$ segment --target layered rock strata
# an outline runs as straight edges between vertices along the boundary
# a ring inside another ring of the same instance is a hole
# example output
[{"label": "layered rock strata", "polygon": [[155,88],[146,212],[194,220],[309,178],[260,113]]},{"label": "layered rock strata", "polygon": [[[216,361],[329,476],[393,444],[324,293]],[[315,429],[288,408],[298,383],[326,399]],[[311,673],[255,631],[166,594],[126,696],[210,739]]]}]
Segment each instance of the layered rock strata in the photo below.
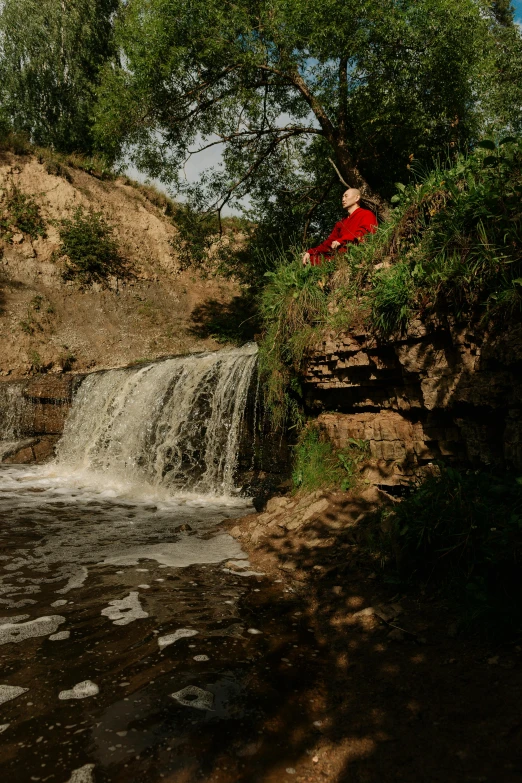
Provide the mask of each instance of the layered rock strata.
[{"label": "layered rock strata", "polygon": [[522,467],[522,325],[518,323],[502,330],[470,328],[451,321],[424,323],[419,320],[411,324],[406,333],[394,339],[381,340],[361,330],[339,336],[329,335],[308,359],[304,375],[307,403],[312,410],[319,411],[318,423],[340,449],[352,438],[369,441],[372,461],[366,476],[377,484],[393,485],[426,471],[427,466],[439,461],[477,468],[482,466],[518,470]]}]

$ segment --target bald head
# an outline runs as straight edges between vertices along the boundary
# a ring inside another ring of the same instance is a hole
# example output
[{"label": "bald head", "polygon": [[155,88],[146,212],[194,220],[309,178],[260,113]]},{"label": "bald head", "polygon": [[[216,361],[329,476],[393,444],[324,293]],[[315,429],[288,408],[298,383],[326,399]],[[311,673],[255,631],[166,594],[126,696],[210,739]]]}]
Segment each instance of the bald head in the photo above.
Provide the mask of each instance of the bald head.
[{"label": "bald head", "polygon": [[342,199],[342,204],[343,208],[347,210],[349,214],[359,207],[359,202],[361,198],[361,194],[359,190],[354,188],[348,188],[344,193]]}]

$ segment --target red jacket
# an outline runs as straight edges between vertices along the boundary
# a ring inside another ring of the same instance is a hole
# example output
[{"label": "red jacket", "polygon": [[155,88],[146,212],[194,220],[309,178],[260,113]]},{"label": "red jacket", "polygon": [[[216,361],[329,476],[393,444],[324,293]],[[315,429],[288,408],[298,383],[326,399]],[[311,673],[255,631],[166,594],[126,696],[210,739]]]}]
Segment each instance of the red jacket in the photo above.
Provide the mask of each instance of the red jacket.
[{"label": "red jacket", "polygon": [[332,232],[328,238],[317,246],[309,250],[311,265],[316,266],[322,264],[323,260],[332,258],[334,253],[331,247],[332,242],[336,240],[341,243],[341,247],[337,248],[337,252],[346,252],[347,243],[359,241],[368,233],[375,233],[377,226],[377,219],[372,211],[359,207],[336,224]]}]

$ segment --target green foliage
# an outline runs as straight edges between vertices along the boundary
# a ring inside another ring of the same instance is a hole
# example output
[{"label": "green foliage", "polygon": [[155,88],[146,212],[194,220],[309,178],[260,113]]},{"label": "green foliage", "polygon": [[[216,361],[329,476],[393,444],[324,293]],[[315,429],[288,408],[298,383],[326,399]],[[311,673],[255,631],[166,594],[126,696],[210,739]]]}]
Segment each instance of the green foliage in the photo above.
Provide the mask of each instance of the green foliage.
[{"label": "green foliage", "polygon": [[[106,66],[96,113],[98,145],[115,159],[131,154],[137,166],[185,191],[199,209],[221,208],[226,204],[242,207],[248,193],[251,219],[258,225],[260,241],[322,233],[331,221],[337,186],[328,158],[333,157],[346,180],[374,192],[375,200],[392,194],[394,180],[407,178],[412,159],[429,165],[435,156],[464,148],[491,127],[510,128],[518,123],[522,80],[514,78],[522,62],[522,43],[517,28],[502,16],[499,20],[488,5],[469,0],[320,0],[278,0],[224,4],[218,0],[204,0],[193,6],[182,0],[130,0],[122,6],[117,27],[120,60]],[[207,170],[195,186],[184,181],[184,165],[198,150],[221,145],[224,165]]]},{"label": "green foliage", "polygon": [[43,364],[42,359],[39,353],[36,350],[32,349],[28,353],[28,358],[33,370],[34,369],[37,372],[41,372],[43,369]]},{"label": "green foliage", "polygon": [[21,191],[14,183],[5,193],[5,197],[0,210],[0,231],[4,239],[10,240],[14,232],[18,231],[28,235],[33,239],[46,236],[45,224],[38,205],[34,199]]},{"label": "green foliage", "polygon": [[372,310],[371,309],[373,325],[379,332],[386,333],[403,330],[409,321],[414,303],[415,289],[409,266],[406,262],[401,261],[389,269],[385,269],[376,273],[371,294]]},{"label": "green foliage", "polygon": [[408,312],[445,309],[464,319],[519,313],[522,305],[521,277],[522,273],[522,213],[519,208],[522,191],[522,142],[511,137],[497,143],[490,140],[479,143],[476,154],[459,158],[453,167],[436,169],[420,182],[404,188],[398,197],[398,205],[387,232],[381,233],[380,247],[368,247],[368,261],[374,265],[385,260],[394,265],[383,275],[388,296],[383,297],[381,272],[371,274],[369,294],[373,310],[374,322],[390,331],[406,323]]},{"label": "green foliage", "polygon": [[50,146],[61,151],[92,152],[92,116],[101,67],[114,52],[112,29],[112,17],[118,6],[118,0],[68,0],[62,3],[55,0],[4,0],[0,10],[0,97],[3,115],[16,134],[25,133],[34,144]]},{"label": "green foliage", "polygon": [[72,218],[62,220],[60,230],[61,246],[59,252],[67,257],[64,279],[69,280],[77,280],[82,284],[90,284],[94,282],[105,284],[109,276],[126,276],[125,264],[120,254],[118,245],[113,235],[113,230],[101,213],[97,213],[91,209],[87,210],[80,206],[75,211]]},{"label": "green foliage", "polygon": [[399,573],[401,579],[416,583],[426,583],[449,592],[464,613],[465,619],[479,627],[484,623],[494,631],[522,629],[522,596],[520,592],[520,571],[522,564],[522,479],[471,471],[464,473],[447,467],[440,469],[440,474],[426,479],[412,495],[390,510],[383,511],[378,533],[377,549]]},{"label": "green foliage", "polygon": [[350,438],[344,450],[336,450],[324,434],[314,424],[309,424],[302,431],[296,444],[292,477],[294,488],[299,490],[310,491],[321,489],[340,489],[345,491],[355,486],[358,479],[361,464],[369,455],[368,446],[366,442]]},{"label": "green foliage", "polygon": [[218,300],[210,299],[192,309],[191,318],[192,323],[190,333],[200,338],[211,337],[221,343],[234,343],[238,345],[254,340],[259,329],[259,320],[257,310],[257,303],[251,291],[245,291],[240,295],[234,297],[229,303],[225,304]]},{"label": "green foliage", "polygon": [[265,333],[260,344],[259,367],[265,390],[265,401],[273,424],[276,428],[283,427],[289,420],[293,425],[303,423],[299,400],[300,390],[295,378],[306,350],[316,341],[327,314],[327,299],[324,287],[332,268],[331,263],[319,267],[303,266],[298,250],[289,264],[284,255],[280,258],[274,271],[265,273],[267,283],[260,295],[259,306],[260,316],[265,326]]}]

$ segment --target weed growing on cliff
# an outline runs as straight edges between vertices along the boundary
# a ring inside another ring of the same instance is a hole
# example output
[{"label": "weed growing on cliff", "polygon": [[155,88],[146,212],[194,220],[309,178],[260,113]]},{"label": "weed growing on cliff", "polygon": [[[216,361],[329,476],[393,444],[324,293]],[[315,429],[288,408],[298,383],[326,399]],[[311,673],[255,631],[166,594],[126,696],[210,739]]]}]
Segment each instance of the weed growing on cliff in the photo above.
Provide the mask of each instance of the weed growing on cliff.
[{"label": "weed growing on cliff", "polygon": [[439,474],[427,478],[412,495],[390,510],[385,510],[374,534],[374,550],[379,552],[404,582],[428,584],[448,594],[460,607],[464,620],[479,629],[486,629],[496,634],[522,629],[522,595],[520,591],[520,571],[522,564],[522,480],[505,475],[498,476],[476,471],[461,472],[443,466]]},{"label": "weed growing on cliff", "polygon": [[302,423],[299,402],[300,391],[296,376],[306,352],[318,338],[327,316],[327,300],[325,285],[331,272],[331,263],[318,267],[303,267],[299,254],[296,250],[293,260],[289,263],[285,259],[279,262],[274,271],[266,273],[267,284],[262,291],[259,304],[260,314],[266,328],[260,347],[259,367],[265,390],[265,400],[272,422],[277,429],[290,420],[293,424]]},{"label": "weed growing on cliff", "polygon": [[46,236],[45,223],[41,214],[40,208],[34,199],[20,190],[14,183],[5,193],[0,216],[0,229],[4,239],[9,240],[16,231],[26,234],[33,239]]},{"label": "weed growing on cliff", "polygon": [[60,233],[61,245],[59,253],[67,257],[66,267],[63,276],[65,280],[76,280],[83,284],[90,284],[94,282],[106,284],[109,276],[122,276],[126,275],[126,269],[111,227],[101,213],[97,213],[91,209],[87,210],[80,206],[75,211],[72,218],[61,220]]},{"label": "weed growing on cliff", "polygon": [[345,491],[355,486],[359,477],[360,466],[369,456],[368,443],[350,438],[344,449],[340,450],[335,447],[320,430],[317,426],[310,424],[302,430],[295,448],[295,453],[292,477],[294,488],[306,491],[314,491],[320,489],[340,489]]}]

